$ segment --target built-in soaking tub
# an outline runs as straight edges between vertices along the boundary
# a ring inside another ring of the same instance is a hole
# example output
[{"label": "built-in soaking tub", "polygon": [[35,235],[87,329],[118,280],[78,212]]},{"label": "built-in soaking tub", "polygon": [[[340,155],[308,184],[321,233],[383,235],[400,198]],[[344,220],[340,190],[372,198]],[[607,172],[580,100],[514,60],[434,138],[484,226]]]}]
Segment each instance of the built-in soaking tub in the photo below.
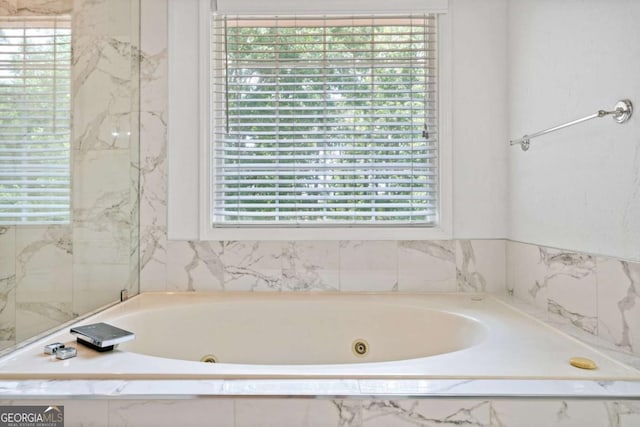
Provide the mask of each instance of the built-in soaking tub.
[{"label": "built-in soaking tub", "polygon": [[[68,327],[0,359],[0,379],[269,379],[327,379],[524,379],[639,380],[639,372],[516,310],[491,296],[480,294],[413,294],[391,293],[380,294],[318,293],[309,294],[265,293],[145,293],[83,320],[78,325],[103,321],[134,332],[137,338],[107,353],[99,353],[76,343]],[[77,357],[63,361],[42,353],[43,345],[59,341],[79,348]],[[577,356],[596,361],[599,369],[585,370],[571,366],[568,361]]]}]

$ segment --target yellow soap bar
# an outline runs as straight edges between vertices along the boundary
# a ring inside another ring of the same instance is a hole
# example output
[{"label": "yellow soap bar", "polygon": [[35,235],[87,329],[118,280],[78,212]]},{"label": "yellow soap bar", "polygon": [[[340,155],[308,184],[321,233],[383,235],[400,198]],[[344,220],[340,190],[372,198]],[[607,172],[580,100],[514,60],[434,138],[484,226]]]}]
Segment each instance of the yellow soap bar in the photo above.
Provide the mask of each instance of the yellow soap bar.
[{"label": "yellow soap bar", "polygon": [[587,358],[579,357],[572,357],[569,362],[573,366],[582,369],[586,369],[590,370],[597,369],[597,364],[592,360]]}]

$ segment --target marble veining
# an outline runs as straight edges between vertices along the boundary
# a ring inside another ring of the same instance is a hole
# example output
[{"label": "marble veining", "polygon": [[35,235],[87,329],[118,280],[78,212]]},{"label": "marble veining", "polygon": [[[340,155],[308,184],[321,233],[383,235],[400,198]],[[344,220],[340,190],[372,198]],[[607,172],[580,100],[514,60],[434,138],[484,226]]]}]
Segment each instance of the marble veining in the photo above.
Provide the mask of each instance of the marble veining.
[{"label": "marble veining", "polygon": [[335,291],[339,289],[338,265],[338,254],[335,243],[329,242],[287,242],[282,248],[281,266],[282,274],[281,289],[301,291],[308,290],[314,290]]},{"label": "marble veining", "polygon": [[[167,190],[166,167],[166,112],[144,111],[141,114],[141,144],[140,189],[141,207],[140,214],[141,276],[142,286],[148,289],[164,289],[166,284],[167,243],[166,228],[166,198]],[[146,81],[142,80],[143,95],[149,92],[144,90]],[[144,104],[144,98],[140,101]]]},{"label": "marble veining", "polygon": [[23,280],[32,266],[29,265],[32,259],[37,256],[40,252],[47,248],[51,248],[58,252],[70,255],[73,253],[72,246],[71,232],[68,226],[50,226],[42,229],[35,228],[27,229],[22,229],[17,232],[20,237],[20,244],[17,249],[16,260],[16,280],[19,282]]},{"label": "marble veining", "polygon": [[374,398],[378,399],[401,398],[412,396],[423,398],[469,397],[480,398],[487,395],[504,396],[518,396],[531,399],[540,398],[571,399],[593,398],[614,399],[637,399],[640,386],[637,382],[611,381],[607,383],[591,381],[525,380],[392,380],[348,380],[328,379],[306,380],[301,379],[279,380],[254,379],[250,380],[210,380],[48,380],[0,381],[0,398],[12,399],[74,396],[79,399],[88,400],[100,399],[105,396],[133,398],[146,396],[152,398],[183,398],[187,396],[216,396],[271,397],[299,396],[333,398],[342,396]]},{"label": "marble veining", "polygon": [[393,290],[406,291],[420,290],[445,291],[455,291],[456,287],[454,241],[397,241],[397,285]]},{"label": "marble veining", "polygon": [[571,252],[514,242],[508,242],[507,266],[509,281],[509,288],[513,290],[514,295],[550,312],[565,318],[567,322],[592,334],[598,334],[598,306],[597,301],[598,295],[596,273],[596,257],[586,254]]},{"label": "marble veining", "polygon": [[19,342],[75,317],[72,308],[72,281],[73,247],[70,227],[62,225],[48,226],[16,227],[16,246],[15,250],[16,278],[15,305],[16,319],[16,341]]},{"label": "marble veining", "polygon": [[613,342],[622,349],[637,353],[640,346],[640,332],[638,326],[640,319],[639,289],[640,283],[640,264],[610,259],[598,258],[599,315],[599,332],[602,337]]},{"label": "marble veining", "polygon": [[461,401],[457,404],[445,403],[437,406],[432,402],[413,400],[374,400],[355,404],[361,407],[362,425],[388,425],[402,421],[410,425],[427,426],[458,426],[462,425],[474,427],[486,427],[494,425],[491,420],[495,420],[495,414],[491,406],[491,401],[475,401],[469,402]]},{"label": "marble veining", "polygon": [[452,241],[399,241],[399,247],[420,251],[431,257],[447,262],[455,262],[455,256]]},{"label": "marble veining", "polygon": [[476,269],[476,259],[474,250],[471,241],[467,240],[460,240],[457,243],[460,248],[462,259],[460,264],[456,271],[457,275],[457,281],[459,290],[468,291],[483,292],[487,290],[487,282],[483,275]]},{"label": "marble veining", "polygon": [[15,227],[4,226],[0,226],[0,351],[15,344],[16,335],[15,324],[15,290],[16,286],[15,263]]},{"label": "marble veining", "polygon": [[140,282],[142,290],[164,290],[168,288],[167,276],[168,270],[167,212],[167,155],[167,44],[166,39],[167,27],[167,3],[149,0],[142,0],[141,5],[141,23],[140,104],[141,111],[140,120],[140,204]]},{"label": "marble veining", "polygon": [[16,340],[15,306],[15,275],[8,275],[0,279],[0,351],[15,344]]},{"label": "marble veining", "polygon": [[17,309],[22,315],[29,318],[22,321],[25,323],[30,323],[35,319],[41,319],[36,326],[33,326],[34,329],[30,328],[26,333],[22,332],[21,341],[50,328],[54,328],[58,325],[72,320],[76,316],[72,311],[71,302],[17,302]]},{"label": "marble veining", "polygon": [[188,291],[195,291],[194,280],[192,273],[201,263],[208,272],[218,283],[224,285],[224,270],[223,265],[218,255],[214,250],[212,246],[206,243],[198,242],[189,242],[189,247],[191,250],[193,255],[190,262],[183,267],[187,277],[186,287]]},{"label": "marble veining", "polygon": [[[504,274],[495,274],[493,270],[505,269],[503,260],[497,267],[491,263],[482,263],[472,257],[458,263],[463,266],[456,272],[455,241],[309,241],[305,242],[285,241],[244,241],[228,242],[166,241],[166,226],[161,223],[163,218],[150,214],[143,217],[141,240],[142,290],[212,290],[217,289],[240,290],[286,290],[403,291],[504,291]],[[143,206],[157,203],[143,198]],[[487,285],[486,273],[495,281]],[[492,247],[481,250],[493,251]]]},{"label": "marble veining", "polygon": [[627,347],[632,351],[634,351],[633,340],[631,336],[632,333],[629,322],[627,319],[627,313],[637,308],[636,305],[638,301],[640,285],[640,265],[632,265],[624,261],[620,263],[625,276],[628,280],[629,285],[626,296],[618,302],[617,306],[621,313],[622,327],[622,334],[621,339],[617,344],[623,347]]},{"label": "marble veining", "polygon": [[[178,287],[185,286],[187,291],[220,289],[235,290],[337,290],[337,254],[322,241],[312,245],[301,242],[191,242],[175,244],[170,242],[170,256],[173,260],[172,250],[178,250],[177,258],[182,256],[184,261],[170,270],[169,280]],[[332,251],[335,258],[332,262]]]},{"label": "marble veining", "polygon": [[[142,290],[281,290],[406,291],[481,291],[504,292],[504,261],[495,262],[499,257],[492,254],[496,247],[504,251],[504,242],[491,241],[487,246],[477,241],[469,241],[465,246],[478,245],[473,254],[488,254],[481,259],[472,257],[467,251],[467,261],[456,261],[456,241],[226,241],[199,242],[195,241],[167,241],[162,217],[151,214],[145,217],[141,236]],[[487,284],[486,276],[491,278],[491,284]],[[462,265],[457,273],[456,264]]]},{"label": "marble veining", "polygon": [[[147,50],[142,50],[140,60],[140,69],[141,89],[148,89],[157,85],[164,84],[166,81],[163,68],[166,67],[167,55],[167,49],[163,48],[156,52],[150,52]],[[145,111],[158,111],[157,108],[162,106],[152,104],[148,98],[156,97],[159,94],[148,93],[145,100],[141,104]],[[144,48],[147,48],[146,43]]]},{"label": "marble veining", "polygon": [[[378,401],[343,398],[339,399],[281,398],[259,399],[244,397],[216,399],[132,399],[120,400],[111,396],[102,400],[73,400],[68,398],[56,399],[56,403],[65,407],[65,421],[70,425],[127,426],[153,425],[159,427],[179,425],[206,425],[213,424],[217,426],[254,427],[258,425],[287,426],[311,426],[382,427],[419,426],[429,427],[442,426],[533,426],[628,427],[637,425],[640,413],[637,402],[626,400],[601,401],[509,399],[398,399]],[[0,401],[1,405],[16,405],[19,401],[6,399]],[[30,404],[49,404],[47,400],[32,400]]]},{"label": "marble veining", "polygon": [[547,426],[563,425],[578,426],[600,426],[621,427],[634,425],[638,422],[640,413],[637,403],[633,401],[595,401],[573,400],[555,400],[543,401],[527,400],[521,401],[511,400],[496,400],[491,403],[501,423],[495,425],[505,426],[516,425]]},{"label": "marble veining", "polygon": [[634,367],[640,370],[640,355],[632,353],[628,350],[617,345],[607,337],[594,335],[582,328],[577,327],[562,316],[548,311],[544,309],[512,296],[502,296],[496,295],[499,299],[503,299],[506,303],[524,312],[553,327],[562,331],[575,338],[621,362]]},{"label": "marble veining", "polygon": [[607,412],[609,424],[611,426],[617,427],[630,426],[640,422],[640,405],[638,402],[628,401],[614,401],[610,402],[606,402],[605,404]]},{"label": "marble veining", "polygon": [[561,316],[575,326],[595,335],[597,334],[597,316],[586,316],[579,313],[569,311],[564,307],[552,299],[548,299],[548,312]]},{"label": "marble veining", "polygon": [[559,275],[567,275],[579,279],[583,278],[594,273],[595,266],[595,258],[591,255],[572,252],[567,252],[561,251],[556,253],[548,248],[539,247],[541,262],[549,268],[551,274],[544,278],[548,280]]},{"label": "marble veining", "polygon": [[540,259],[539,261],[546,269],[544,276],[540,279],[535,281],[528,291],[532,298],[535,299],[541,291],[549,289],[549,282],[556,278],[564,276],[579,280],[593,274],[595,266],[595,261],[592,256],[569,252],[561,252],[553,253],[556,251],[543,247],[538,247]]},{"label": "marble veining", "polygon": [[[572,327],[596,336],[614,345],[620,354],[638,354],[640,345],[640,310],[638,287],[640,283],[640,263],[622,260],[614,258],[560,250],[515,242],[508,242],[507,261],[508,287],[516,298],[533,305],[547,312],[547,317],[554,316],[553,324],[559,326],[564,322],[567,326]],[[589,339],[583,336],[581,340],[589,342]]]},{"label": "marble veining", "polygon": [[[33,305],[30,303],[41,303],[43,309],[47,304],[66,303],[71,301],[71,286],[73,253],[70,227],[62,225],[48,226],[16,227],[15,260],[17,319],[20,324],[21,308],[30,310],[40,305]],[[48,317],[51,311],[42,312],[43,316]],[[24,336],[21,332],[18,336]]]},{"label": "marble veining", "polygon": [[[152,224],[157,221],[154,217],[161,215],[166,208],[166,192],[167,188],[166,179],[166,143],[151,143],[145,144],[147,137],[156,138],[162,141],[166,140],[166,130],[167,126],[165,113],[149,111],[142,113],[141,122],[143,141],[140,166],[141,182],[141,197],[151,214],[147,224]],[[161,223],[166,226],[166,220]]]}]

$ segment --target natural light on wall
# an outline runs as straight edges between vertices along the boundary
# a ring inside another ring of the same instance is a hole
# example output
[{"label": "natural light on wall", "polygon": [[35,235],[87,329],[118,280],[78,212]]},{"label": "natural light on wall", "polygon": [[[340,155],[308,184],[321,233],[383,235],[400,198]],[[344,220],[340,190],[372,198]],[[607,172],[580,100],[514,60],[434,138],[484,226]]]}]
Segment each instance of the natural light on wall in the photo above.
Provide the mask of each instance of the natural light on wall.
[{"label": "natural light on wall", "polygon": [[70,215],[70,91],[71,33],[69,17],[1,17],[0,22],[0,224],[31,224],[68,223]]}]

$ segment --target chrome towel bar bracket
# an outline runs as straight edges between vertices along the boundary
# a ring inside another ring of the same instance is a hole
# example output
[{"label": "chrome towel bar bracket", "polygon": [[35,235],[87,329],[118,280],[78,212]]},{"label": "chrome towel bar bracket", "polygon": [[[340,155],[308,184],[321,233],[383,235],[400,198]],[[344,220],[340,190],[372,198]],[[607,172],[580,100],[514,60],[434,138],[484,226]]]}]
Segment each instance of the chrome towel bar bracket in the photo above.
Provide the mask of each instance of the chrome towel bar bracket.
[{"label": "chrome towel bar bracket", "polygon": [[627,99],[618,102],[612,111],[600,110],[594,114],[546,129],[529,135],[525,135],[521,138],[509,141],[511,146],[519,144],[524,152],[530,148],[530,140],[537,137],[574,125],[596,118],[599,118],[611,115],[614,121],[621,124],[629,120],[633,112],[633,105],[631,101]]}]

